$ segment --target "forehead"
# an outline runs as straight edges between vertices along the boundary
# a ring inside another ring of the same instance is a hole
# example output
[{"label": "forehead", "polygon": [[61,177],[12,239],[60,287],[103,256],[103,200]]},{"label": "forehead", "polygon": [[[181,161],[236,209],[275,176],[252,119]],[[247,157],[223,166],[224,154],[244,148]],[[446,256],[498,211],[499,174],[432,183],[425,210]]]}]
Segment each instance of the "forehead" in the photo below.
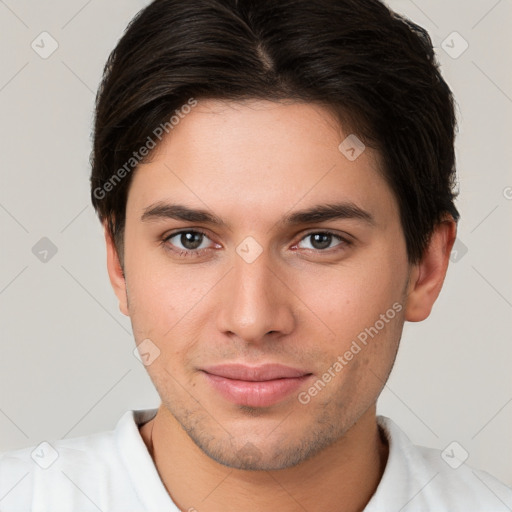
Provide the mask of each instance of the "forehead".
[{"label": "forehead", "polygon": [[[213,209],[218,213],[250,216],[254,214],[261,223],[266,216],[270,223],[286,214],[296,205],[303,208],[316,203],[350,201],[370,211],[380,208],[388,209],[391,214],[397,209],[394,198],[379,170],[379,158],[376,151],[367,147],[353,160],[354,153],[345,153],[354,136],[344,129],[328,110],[318,105],[309,103],[280,103],[258,100],[231,102],[215,100],[203,100],[179,121],[162,141],[149,162],[137,167],[129,192],[127,213],[134,209],[139,213],[149,205],[159,201],[178,202]],[[355,147],[358,152],[363,148]]]}]

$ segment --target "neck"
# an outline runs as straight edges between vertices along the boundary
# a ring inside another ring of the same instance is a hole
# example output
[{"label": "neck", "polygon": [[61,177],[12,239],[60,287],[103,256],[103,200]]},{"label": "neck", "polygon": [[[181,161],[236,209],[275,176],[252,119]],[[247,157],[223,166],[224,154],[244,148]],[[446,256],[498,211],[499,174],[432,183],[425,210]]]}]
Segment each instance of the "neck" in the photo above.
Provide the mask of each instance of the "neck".
[{"label": "neck", "polygon": [[347,512],[362,511],[375,491],[384,471],[388,455],[388,446],[377,427],[375,405],[367,410],[342,438],[315,456],[294,467],[275,471],[249,471],[230,468],[213,461],[198,448],[165,407],[161,405],[154,419],[140,428],[141,435],[154,461],[163,483],[176,505],[182,510],[198,510],[202,512],[255,511],[276,509],[284,512],[333,510]]}]

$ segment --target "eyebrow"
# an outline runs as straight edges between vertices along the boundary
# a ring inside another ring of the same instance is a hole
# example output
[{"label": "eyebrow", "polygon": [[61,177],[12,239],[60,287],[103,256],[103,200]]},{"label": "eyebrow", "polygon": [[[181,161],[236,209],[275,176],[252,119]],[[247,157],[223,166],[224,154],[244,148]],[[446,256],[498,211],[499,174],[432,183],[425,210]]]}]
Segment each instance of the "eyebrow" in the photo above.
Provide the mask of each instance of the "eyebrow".
[{"label": "eyebrow", "polygon": [[206,210],[190,208],[186,206],[178,204],[173,204],[161,202],[158,202],[145,208],[140,220],[143,222],[168,218],[185,221],[205,223],[226,227],[227,225],[221,218],[211,213]]},{"label": "eyebrow", "polygon": [[281,223],[293,225],[298,224],[306,224],[317,223],[331,220],[342,219],[352,219],[361,220],[369,224],[374,225],[375,221],[374,217],[367,211],[361,208],[354,203],[350,202],[340,202],[314,206],[307,209],[294,212],[284,217]]},{"label": "eyebrow", "polygon": [[[375,225],[375,219],[369,212],[361,208],[352,202],[340,202],[327,204],[317,205],[310,208],[297,211],[287,215],[277,223],[283,225],[289,225],[310,224],[339,219],[353,219],[362,221],[371,225]],[[218,226],[227,227],[227,223],[219,217],[206,210],[191,208],[183,205],[158,202],[145,208],[140,220],[143,222],[162,219],[172,219],[193,222],[206,223]]]}]

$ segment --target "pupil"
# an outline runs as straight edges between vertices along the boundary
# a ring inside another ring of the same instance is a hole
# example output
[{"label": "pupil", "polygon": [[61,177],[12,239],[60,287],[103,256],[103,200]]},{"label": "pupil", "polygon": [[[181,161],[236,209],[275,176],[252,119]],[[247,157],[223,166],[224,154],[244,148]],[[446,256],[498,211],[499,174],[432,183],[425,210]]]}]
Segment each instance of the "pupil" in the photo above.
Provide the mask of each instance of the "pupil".
[{"label": "pupil", "polygon": [[185,248],[190,250],[197,249],[201,244],[203,235],[200,233],[196,233],[188,232],[182,234],[180,241]]},{"label": "pupil", "polygon": [[314,234],[313,236],[313,240],[312,244],[315,248],[316,249],[324,249],[329,247],[330,243],[331,243],[332,235],[325,233],[320,233],[318,234]]}]

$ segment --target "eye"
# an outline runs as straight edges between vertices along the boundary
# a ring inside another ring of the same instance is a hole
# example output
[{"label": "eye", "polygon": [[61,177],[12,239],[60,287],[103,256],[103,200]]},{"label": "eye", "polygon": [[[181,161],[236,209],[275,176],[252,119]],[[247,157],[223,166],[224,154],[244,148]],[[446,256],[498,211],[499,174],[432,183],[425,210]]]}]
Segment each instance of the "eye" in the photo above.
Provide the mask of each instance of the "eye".
[{"label": "eye", "polygon": [[209,248],[208,243],[209,239],[206,234],[200,231],[189,230],[187,231],[182,231],[174,233],[165,237],[163,241],[172,247],[170,249],[181,253],[192,252],[197,252]]},{"label": "eye", "polygon": [[[310,239],[309,247],[301,247],[303,248],[310,249],[318,251],[324,251],[329,248],[341,246],[347,246],[351,244],[351,242],[340,236],[330,232],[313,232],[315,233],[310,233],[303,238],[301,240],[298,245],[305,240]],[[334,245],[331,244],[335,241],[338,241],[338,243]]]},{"label": "eye", "polygon": [[[208,244],[212,242],[204,232],[196,230],[184,230],[165,236],[162,241],[167,250],[174,252],[183,257],[190,256],[197,256],[212,246]],[[297,245],[298,247],[319,252],[330,252],[326,249],[349,247],[353,242],[337,234],[325,231],[310,233],[301,239]],[[308,239],[310,240],[309,244],[301,246]]]}]

